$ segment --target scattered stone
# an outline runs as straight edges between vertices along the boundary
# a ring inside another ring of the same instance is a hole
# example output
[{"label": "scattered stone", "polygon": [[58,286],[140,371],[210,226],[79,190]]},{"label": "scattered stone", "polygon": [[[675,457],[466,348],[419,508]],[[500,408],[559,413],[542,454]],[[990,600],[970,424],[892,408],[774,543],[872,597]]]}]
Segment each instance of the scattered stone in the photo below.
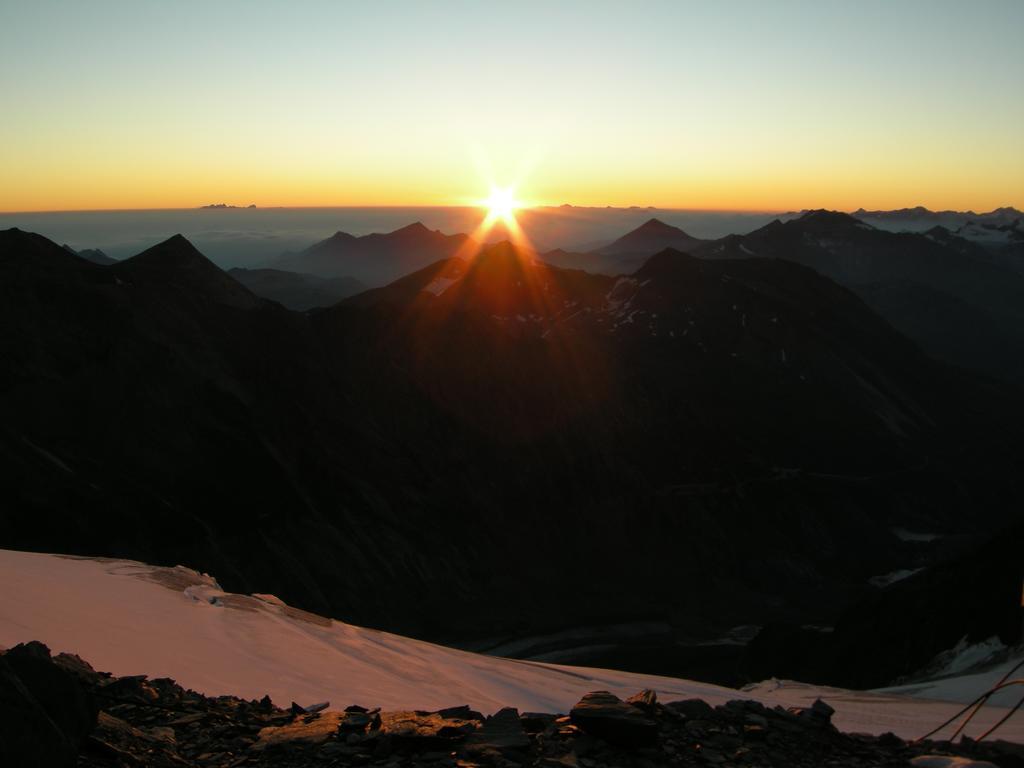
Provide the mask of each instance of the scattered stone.
[{"label": "scattered stone", "polygon": [[527,733],[534,734],[540,733],[551,727],[556,723],[557,719],[555,715],[543,713],[534,713],[530,712],[520,714],[520,720],[524,729]]},{"label": "scattered stone", "polygon": [[462,749],[462,754],[468,758],[495,763],[501,758],[522,764],[532,743],[524,729],[517,710],[513,708],[504,708],[494,715],[486,719],[483,725],[469,735]]},{"label": "scattered stone", "polygon": [[445,708],[436,712],[440,717],[467,720],[485,721],[484,715],[472,709],[467,705],[461,705],[455,707]]},{"label": "scattered stone", "polygon": [[819,698],[814,701],[811,707],[807,708],[791,708],[790,712],[804,719],[822,726],[826,726],[831,724],[831,718],[835,710]]},{"label": "scattered stone", "polygon": [[433,751],[446,749],[450,750],[478,727],[478,722],[456,718],[445,718],[436,713],[415,711],[381,712],[381,721],[380,732],[396,750],[404,752]]},{"label": "scattered stone", "polygon": [[731,766],[785,766],[789,768],[868,768],[911,765],[919,768],[1020,768],[1024,765],[1024,747],[1003,742],[908,742],[891,735],[843,734],[830,725],[833,710],[823,701],[793,712],[738,699],[716,708],[696,699],[660,705],[653,693],[642,692],[624,702],[606,691],[587,694],[567,716],[504,709],[487,718],[465,705],[434,711],[385,712],[354,705],[337,712],[318,706],[280,709],[268,698],[253,702],[229,696],[207,697],[166,680],[137,676],[118,678],[96,671],[80,658],[64,655],[51,659],[44,645],[28,644],[12,656],[44,698],[55,690],[64,690],[63,705],[83,697],[102,707],[91,730],[76,746],[58,726],[32,690],[14,671],[7,654],[0,654],[0,766],[23,768],[337,768],[364,766],[371,768],[637,768]]},{"label": "scattered stone", "polygon": [[706,702],[700,699],[688,699],[670,702],[666,706],[676,712],[688,719],[695,720],[699,720],[707,718],[713,713],[714,709]]},{"label": "scattered stone", "polygon": [[340,723],[343,717],[342,713],[326,712],[326,713],[309,715],[299,718],[292,722],[281,726],[268,726],[259,731],[258,740],[250,749],[257,752],[266,750],[295,749],[302,749],[319,746],[334,738],[338,732]]},{"label": "scattered stone", "polygon": [[590,734],[620,746],[645,746],[654,743],[657,739],[657,723],[646,716],[643,711],[606,691],[598,691],[586,695],[572,708],[570,715],[572,722]]},{"label": "scattered stone", "polygon": [[646,711],[652,710],[657,705],[657,695],[655,691],[650,689],[645,689],[626,699],[626,703],[630,704]]}]

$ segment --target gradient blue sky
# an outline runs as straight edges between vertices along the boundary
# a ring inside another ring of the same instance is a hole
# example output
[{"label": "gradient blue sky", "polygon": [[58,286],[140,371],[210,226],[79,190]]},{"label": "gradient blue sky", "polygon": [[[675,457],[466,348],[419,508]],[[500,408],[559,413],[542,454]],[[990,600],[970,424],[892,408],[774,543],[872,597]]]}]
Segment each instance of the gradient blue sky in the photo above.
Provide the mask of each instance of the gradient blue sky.
[{"label": "gradient blue sky", "polygon": [[459,204],[485,197],[490,184],[514,185],[525,202],[751,209],[890,207],[908,205],[985,209],[1000,205],[1024,206],[1024,3],[1019,0],[846,2],[660,2],[472,3],[204,2],[0,0],[0,168],[0,210],[187,207],[213,201],[275,205]]}]

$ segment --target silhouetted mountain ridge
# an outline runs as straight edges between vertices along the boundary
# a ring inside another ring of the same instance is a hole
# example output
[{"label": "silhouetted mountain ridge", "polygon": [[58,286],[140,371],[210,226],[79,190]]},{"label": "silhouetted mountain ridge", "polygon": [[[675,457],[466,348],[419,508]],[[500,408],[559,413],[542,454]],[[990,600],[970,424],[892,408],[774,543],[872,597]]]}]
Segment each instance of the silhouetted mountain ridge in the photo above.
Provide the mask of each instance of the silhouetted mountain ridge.
[{"label": "silhouetted mountain ridge", "polygon": [[647,222],[611,243],[596,250],[599,254],[649,254],[654,251],[669,248],[686,251],[704,242],[693,237],[681,229],[667,224],[656,218],[651,218]]},{"label": "silhouetted mountain ridge", "polygon": [[[467,259],[443,258],[400,280],[318,312],[299,314],[257,299],[177,237],[111,268],[89,264],[37,235],[0,233],[3,299],[0,303],[0,458],[2,546],[130,557],[215,571],[230,590],[272,592],[299,606],[360,623],[450,640],[654,618],[689,636],[710,636],[737,623],[782,620],[827,623],[867,587],[867,577],[899,567],[902,551],[890,528],[911,521],[974,532],[1017,504],[1012,433],[1019,422],[1012,397],[928,359],[850,292],[808,268],[774,259],[706,260],[664,250],[634,275],[617,278],[549,266],[503,242]],[[572,600],[551,584],[572,583]]]},{"label": "silhouetted mountain ridge", "polygon": [[1024,362],[1012,351],[1024,343],[1024,276],[1005,267],[993,254],[948,233],[932,229],[928,234],[896,233],[870,226],[847,214],[812,210],[795,219],[774,222],[746,235],[735,235],[703,245],[694,253],[708,259],[743,259],[756,256],[790,260],[812,268],[856,292],[890,322],[938,358],[1010,380],[1024,380]]},{"label": "silhouetted mountain ridge", "polygon": [[268,266],[287,271],[312,274],[322,277],[351,277],[371,286],[377,286],[389,282],[438,260],[454,255],[467,245],[469,237],[463,234],[446,235],[438,230],[430,230],[419,221],[391,232],[370,234],[357,237],[341,231],[299,253],[283,255]]},{"label": "silhouetted mountain ridge", "polygon": [[96,249],[85,249],[77,251],[69,245],[65,243],[62,247],[69,252],[89,261],[102,265],[111,265],[118,261],[106,255],[102,250]]},{"label": "silhouetted mountain ridge", "polygon": [[247,289],[214,264],[201,253],[182,234],[177,234],[143,252],[110,267],[114,274],[129,281],[143,280],[151,285],[161,282],[188,290],[195,297],[214,301],[239,308],[249,309],[257,305],[258,299]]}]

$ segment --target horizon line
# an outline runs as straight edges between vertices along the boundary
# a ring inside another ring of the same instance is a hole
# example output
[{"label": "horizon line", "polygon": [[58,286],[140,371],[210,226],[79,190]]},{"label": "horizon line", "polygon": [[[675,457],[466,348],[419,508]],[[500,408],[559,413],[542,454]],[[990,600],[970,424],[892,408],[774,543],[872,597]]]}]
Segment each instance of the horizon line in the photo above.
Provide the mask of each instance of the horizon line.
[{"label": "horizon line", "polygon": [[[933,209],[920,204],[889,208],[867,209],[863,206],[848,210],[822,206],[784,209],[774,208],[677,207],[645,205],[577,205],[569,203],[553,204],[523,205],[517,211],[555,210],[566,208],[585,210],[656,211],[676,212],[782,215],[818,210],[827,210],[853,214],[860,210],[889,212],[893,211],[922,209],[934,213],[971,213],[982,215],[1005,209],[1021,210],[1011,204],[997,206],[987,211],[973,208],[961,209]],[[184,207],[116,208],[23,209],[0,211],[0,216],[31,214],[122,213],[205,211],[300,210],[346,210],[453,209],[482,209],[484,206],[469,204],[435,205],[314,205],[298,206],[276,205],[228,205],[222,208],[209,205]]]}]

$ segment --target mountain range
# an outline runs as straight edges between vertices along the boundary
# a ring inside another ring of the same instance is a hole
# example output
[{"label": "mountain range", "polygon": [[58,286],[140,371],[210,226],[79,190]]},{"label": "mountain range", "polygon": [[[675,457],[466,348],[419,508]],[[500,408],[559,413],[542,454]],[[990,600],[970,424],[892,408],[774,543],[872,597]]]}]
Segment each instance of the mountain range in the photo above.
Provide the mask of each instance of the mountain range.
[{"label": "mountain range", "polygon": [[862,208],[853,212],[853,216],[863,221],[888,228],[896,228],[911,231],[922,231],[938,225],[957,228],[971,222],[996,226],[1010,224],[1016,221],[1024,220],[1024,212],[1010,206],[1000,207],[987,212],[945,210],[941,211],[933,211],[921,206],[910,208],[868,211]]},{"label": "mountain range", "polygon": [[780,258],[804,264],[850,288],[885,318],[934,357],[1008,380],[1019,381],[1024,377],[1024,361],[1016,352],[1024,342],[1024,276],[998,262],[983,248],[943,230],[931,230],[928,234],[894,233],[876,228],[846,214],[813,210],[794,220],[776,221],[749,234],[730,236],[694,251],[699,257],[732,259],[750,257]]},{"label": "mountain range", "polygon": [[669,248],[684,252],[690,252],[706,241],[691,236],[683,230],[653,218],[640,226],[608,244],[581,253],[557,249],[541,254],[539,258],[552,265],[614,275],[631,273],[640,267],[650,255]]},{"label": "mountain range", "polygon": [[285,254],[266,266],[290,272],[306,273],[326,278],[345,277],[353,278],[367,285],[374,286],[389,282],[440,259],[454,255],[467,246],[469,239],[465,234],[446,235],[437,230],[430,230],[418,222],[388,233],[375,233],[357,237],[340,231],[300,252]]},{"label": "mountain range", "polygon": [[106,255],[102,250],[96,249],[85,249],[76,251],[66,244],[62,246],[69,252],[95,263],[103,265],[108,265],[116,263],[116,260]]},{"label": "mountain range", "polygon": [[[298,606],[368,625],[454,642],[540,632],[586,624],[658,619],[679,636],[710,638],[738,623],[830,623],[873,591],[869,578],[905,566],[908,549],[892,528],[937,529],[969,539],[994,531],[1021,501],[1014,481],[1021,408],[1012,390],[933,361],[853,292],[807,266],[782,258],[702,258],[666,248],[631,274],[617,277],[555,267],[505,242],[462,257],[444,257],[382,287],[304,315],[257,296],[177,236],[113,266],[98,266],[37,235],[11,229],[0,233],[0,360],[3,547],[128,557],[216,572],[228,590],[272,592]],[[781,226],[787,240],[857,238],[868,226],[823,215]],[[734,246],[766,247],[767,237],[749,237]],[[806,253],[818,256],[829,251],[809,242]]]},{"label": "mountain range", "polygon": [[[937,224],[922,232],[894,232],[846,214],[818,210],[770,223],[745,235],[732,235],[712,241],[699,240],[655,219],[608,246],[589,253],[549,252],[537,257],[553,264],[607,274],[628,274],[661,249],[673,246],[704,259],[742,259],[760,257],[789,260],[806,265],[851,289],[896,328],[936,358],[1008,381],[1024,381],[1024,360],[1017,352],[1024,342],[1024,230],[1016,219],[1011,224],[968,223],[953,231]],[[1014,209],[1000,209],[992,214],[1005,218]]]}]

